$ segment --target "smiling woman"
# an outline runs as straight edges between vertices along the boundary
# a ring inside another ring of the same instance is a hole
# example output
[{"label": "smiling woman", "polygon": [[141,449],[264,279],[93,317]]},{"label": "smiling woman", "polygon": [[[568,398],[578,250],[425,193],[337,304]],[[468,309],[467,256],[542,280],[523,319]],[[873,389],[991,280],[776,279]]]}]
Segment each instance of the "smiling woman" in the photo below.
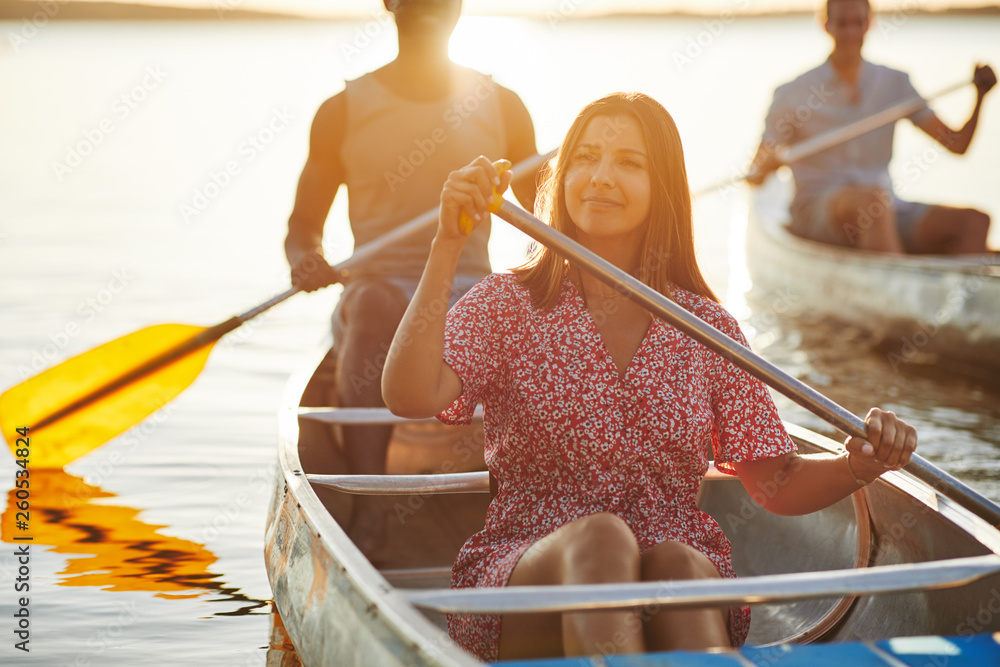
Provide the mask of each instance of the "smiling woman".
[{"label": "smiling woman", "polygon": [[[642,226],[649,222],[650,204],[650,176],[644,138],[639,122],[632,116],[599,116],[588,123],[570,160],[565,185],[568,212],[581,233],[581,242],[623,237],[622,242],[630,249],[638,249],[638,242],[645,231]],[[631,258],[631,263],[636,266],[638,258]]]},{"label": "smiling woman", "polygon": [[[776,514],[802,515],[833,505],[890,469],[905,464],[916,446],[915,430],[891,414],[874,408],[868,415],[868,441],[852,437],[845,457],[798,456],[764,384],[634,303],[587,300],[597,281],[582,273],[578,260],[567,261],[546,246],[514,274],[495,274],[482,280],[445,315],[433,304],[446,301],[467,234],[458,227],[461,213],[482,224],[494,194],[505,190],[511,178],[482,156],[450,175],[442,190],[438,229],[419,285],[394,337],[381,382],[386,405],[398,415],[414,418],[434,416],[449,424],[469,424],[478,402],[484,406],[485,461],[498,486],[483,528],[464,543],[452,571],[453,588],[589,584],[735,577],[731,546],[720,526],[697,507],[697,494],[708,468],[707,442],[711,444],[717,469],[738,477],[748,491],[772,479],[787,480],[762,504]],[[543,187],[543,214],[553,228],[579,240],[585,248],[641,280],[742,345],[747,345],[734,318],[715,301],[694,260],[690,201],[680,139],[673,119],[658,102],[641,93],[613,93],[586,106],[574,119]],[[458,644],[485,660],[592,654],[610,646],[623,653],[742,646],[749,630],[749,607],[661,611],[639,622],[628,611],[561,612],[449,617],[449,631]]]}]

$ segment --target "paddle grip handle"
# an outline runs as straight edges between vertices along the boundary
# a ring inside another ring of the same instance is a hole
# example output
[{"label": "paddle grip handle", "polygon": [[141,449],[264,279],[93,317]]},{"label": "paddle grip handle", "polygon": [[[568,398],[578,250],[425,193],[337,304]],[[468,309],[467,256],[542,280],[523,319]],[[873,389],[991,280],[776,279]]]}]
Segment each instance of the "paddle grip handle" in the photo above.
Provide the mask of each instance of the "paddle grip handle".
[{"label": "paddle grip handle", "polygon": [[[460,213],[459,223],[459,227],[462,234],[468,236],[472,232],[474,223],[464,210]],[[489,213],[497,213],[504,202],[502,195],[494,188],[492,192],[492,198],[488,207]],[[497,171],[498,175],[502,176],[507,171],[511,169],[511,162],[504,159],[492,162]]]}]

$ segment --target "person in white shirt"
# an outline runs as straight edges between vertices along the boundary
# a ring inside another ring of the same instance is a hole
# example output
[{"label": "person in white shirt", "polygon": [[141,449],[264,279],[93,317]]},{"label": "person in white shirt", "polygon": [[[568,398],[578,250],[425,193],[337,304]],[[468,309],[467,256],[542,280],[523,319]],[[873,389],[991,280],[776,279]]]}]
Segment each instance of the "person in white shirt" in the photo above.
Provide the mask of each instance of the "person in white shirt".
[{"label": "person in white shirt", "polygon": [[[872,131],[790,164],[797,189],[791,207],[791,230],[798,235],[828,243],[890,253],[985,253],[990,220],[988,214],[974,209],[917,203],[897,198],[887,169],[892,155],[893,122]],[[747,179],[751,185],[759,185],[781,164],[776,157],[777,146],[788,146],[871,115],[905,100],[920,98],[906,73],[866,61],[860,52],[872,21],[869,0],[826,0],[824,27],[835,43],[827,61],[777,89],[765,123],[763,137]],[[978,95],[970,118],[960,130],[952,130],[925,106],[907,118],[952,153],[964,154],[974,135],[984,97],[997,81],[990,66],[977,66],[973,75]]]}]

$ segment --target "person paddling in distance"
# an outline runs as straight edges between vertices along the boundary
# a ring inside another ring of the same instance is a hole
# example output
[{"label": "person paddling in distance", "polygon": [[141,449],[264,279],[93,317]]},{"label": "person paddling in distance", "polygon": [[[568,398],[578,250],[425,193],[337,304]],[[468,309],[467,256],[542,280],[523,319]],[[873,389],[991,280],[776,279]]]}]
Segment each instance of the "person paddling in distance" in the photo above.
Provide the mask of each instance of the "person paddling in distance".
[{"label": "person paddling in distance", "polygon": [[[393,13],[398,35],[398,57],[388,64],[347,84],[345,90],[321,104],[311,128],[309,155],[300,177],[285,244],[293,286],[309,292],[342,280],[337,271],[326,262],[322,247],[324,225],[340,184],[346,185],[350,201],[349,215],[356,248],[371,242],[437,205],[438,188],[449,172],[484,152],[500,152],[519,162],[536,154],[533,124],[519,96],[478,72],[454,64],[448,57],[449,40],[461,13],[461,0],[385,0],[386,9]],[[433,235],[433,226],[382,253],[354,271],[333,314],[333,348],[317,372],[329,388],[328,404],[346,407],[382,407],[379,372],[393,334],[421,275]],[[342,426],[344,453],[349,471],[359,474],[384,474],[392,425]],[[368,558],[378,561],[382,556],[385,516],[377,498],[356,496],[347,530]],[[471,238],[460,259],[453,286],[455,299],[491,270],[487,250],[489,228],[482,225]],[[523,205],[533,206],[535,178],[530,174],[513,186]],[[322,469],[334,452],[307,450],[315,469]]]},{"label": "person paddling in distance", "polygon": [[[827,243],[889,253],[986,253],[990,218],[986,213],[974,209],[917,203],[897,198],[888,169],[892,154],[894,122],[790,164],[797,189],[790,208],[792,231],[800,236]],[[759,186],[781,164],[775,155],[778,145],[791,145],[862,119],[906,100],[920,99],[906,73],[864,60],[861,50],[872,19],[868,0],[826,0],[822,23],[835,44],[827,61],[776,89],[761,142],[746,181]],[[975,67],[976,101],[968,121],[957,131],[948,127],[926,106],[906,117],[951,153],[964,154],[972,142],[984,97],[996,85],[996,75],[988,65]]]},{"label": "person paddling in distance", "polygon": [[[886,471],[906,465],[916,446],[916,432],[892,413],[873,408],[867,417],[869,440],[848,439],[846,456],[798,456],[765,385],[542,246],[514,273],[491,275],[479,282],[446,315],[433,305],[447,299],[458,256],[467,240],[460,230],[460,215],[467,214],[477,226],[489,218],[487,203],[494,188],[502,192],[510,179],[483,156],[449,175],[442,191],[439,225],[421,282],[393,340],[382,380],[383,397],[393,413],[412,418],[435,416],[448,423],[468,423],[478,402],[485,407],[486,462],[499,485],[482,530],[465,542],[453,567],[453,587],[485,587],[733,577],[730,546],[718,524],[696,507],[696,493],[708,466],[706,444],[712,442],[716,467],[739,477],[748,490],[773,489],[764,507],[780,514],[808,514],[846,497]],[[615,93],[589,104],[574,120],[540,191],[540,214],[548,223],[744,344],[742,333],[704,281],[694,256],[690,197],[679,133],[669,113],[653,99],[640,93]],[[645,620],[628,611],[451,616],[448,627],[455,641],[484,660],[734,646],[744,642],[749,626],[748,608],[662,611]]]}]

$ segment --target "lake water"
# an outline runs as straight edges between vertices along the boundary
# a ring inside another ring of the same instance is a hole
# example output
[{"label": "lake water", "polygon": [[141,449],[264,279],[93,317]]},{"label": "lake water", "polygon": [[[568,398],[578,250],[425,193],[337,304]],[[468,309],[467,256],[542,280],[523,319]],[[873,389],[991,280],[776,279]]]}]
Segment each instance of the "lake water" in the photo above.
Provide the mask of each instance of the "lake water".
[{"label": "lake water", "polygon": [[[214,324],[287,288],[282,242],[314,110],[348,80],[391,59],[395,32],[381,17],[352,22],[241,23],[223,20],[203,23],[50,23],[33,34],[17,23],[0,23],[0,387],[5,388],[59,361],[144,326],[165,322]],[[270,634],[270,590],[263,565],[263,529],[275,461],[276,411],[285,380],[324,342],[338,287],[313,295],[300,295],[220,342],[197,382],[145,424],[57,473],[33,475],[29,654],[13,648],[16,561],[9,543],[0,557],[0,664],[60,665],[265,664]],[[540,149],[554,148],[581,105],[613,89],[639,89],[661,99],[681,127],[694,190],[739,173],[754,149],[773,87],[826,57],[828,42],[811,19],[625,19],[576,21],[555,15],[543,20],[464,18],[453,40],[453,56],[518,92],[533,115]],[[744,195],[705,196],[696,201],[700,256],[712,284],[750,328],[755,349],[860,415],[874,404],[895,409],[920,428],[923,454],[994,499],[1000,499],[1000,384],[988,376],[937,366],[890,368],[882,354],[869,351],[849,330],[776,322],[747,306],[740,229],[745,210]],[[870,38],[868,58],[908,69],[918,89],[929,95],[969,76],[977,59],[1000,65],[997,19],[923,18],[900,14],[886,17]],[[988,99],[974,146],[964,158],[942,155],[917,131],[902,126],[897,139],[898,166],[920,159],[927,163],[914,187],[925,200],[975,205],[1000,218],[1000,102]],[[324,242],[332,260],[349,257],[352,246],[345,222],[346,199],[339,197]],[[491,248],[497,269],[516,264],[527,242],[498,222]],[[971,86],[933,105],[953,126],[964,122],[972,101]],[[828,432],[819,420],[780,399],[783,416]],[[0,488],[14,489],[15,463],[0,454]],[[1000,224],[991,241],[1000,247]]]}]

